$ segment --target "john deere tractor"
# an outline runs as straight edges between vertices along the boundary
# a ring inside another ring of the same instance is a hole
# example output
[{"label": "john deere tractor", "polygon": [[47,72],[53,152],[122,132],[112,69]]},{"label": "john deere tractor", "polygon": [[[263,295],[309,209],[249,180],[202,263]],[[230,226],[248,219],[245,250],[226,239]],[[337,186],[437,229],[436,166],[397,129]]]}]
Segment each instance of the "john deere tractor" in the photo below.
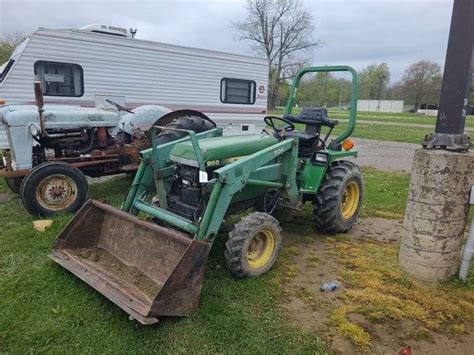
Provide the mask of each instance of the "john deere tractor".
[{"label": "john deere tractor", "polygon": [[[262,275],[272,267],[282,247],[281,228],[272,213],[278,207],[299,209],[305,203],[312,203],[315,227],[325,233],[343,233],[350,229],[358,217],[363,197],[363,183],[359,168],[345,158],[358,156],[349,137],[355,128],[357,96],[357,74],[352,68],[346,66],[306,67],[296,75],[283,117],[268,116],[264,119],[268,127],[262,134],[233,137],[222,136],[222,130],[209,122],[213,128],[200,133],[179,128],[176,123],[152,127],[152,148],[141,152],[141,163],[120,210],[90,199],[79,211],[58,237],[50,257],[103,294],[137,320],[144,324],[156,323],[158,316],[185,316],[197,307],[208,253],[224,221],[229,215],[255,208],[236,223],[228,236],[224,255],[229,271],[238,278]],[[348,127],[336,138],[330,139],[332,131],[339,122],[328,118],[326,108],[304,108],[297,117],[291,114],[299,81],[307,72],[349,71],[352,75],[352,95]]]}]

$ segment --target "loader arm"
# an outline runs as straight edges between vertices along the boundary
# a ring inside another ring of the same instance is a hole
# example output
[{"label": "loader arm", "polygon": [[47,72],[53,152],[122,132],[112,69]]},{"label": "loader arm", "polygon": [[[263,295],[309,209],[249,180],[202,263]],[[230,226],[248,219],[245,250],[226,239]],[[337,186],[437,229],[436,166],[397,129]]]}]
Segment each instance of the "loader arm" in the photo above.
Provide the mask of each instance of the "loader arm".
[{"label": "loader arm", "polygon": [[[217,177],[208,204],[201,221],[198,234],[196,240],[212,239],[217,233],[223,220],[233,196],[237,192],[241,190],[247,185],[253,185],[282,188],[285,192],[289,199],[294,200],[300,197],[296,180],[298,144],[296,140],[291,139],[287,139],[263,150],[236,161],[215,171]],[[275,173],[281,172],[280,164],[273,164],[269,166],[264,166],[281,156],[284,163],[288,165],[287,175],[279,176],[281,181],[282,177],[284,182],[276,182],[265,178],[273,175],[275,178]],[[249,179],[252,173],[257,173],[260,172],[259,179]]]},{"label": "loader arm", "polygon": [[[153,191],[157,185],[157,191],[159,195],[160,201],[166,201],[166,193],[169,187],[167,180],[173,175],[174,169],[174,165],[169,160],[169,156],[171,151],[176,144],[191,140],[190,136],[185,137],[171,142],[160,145],[156,142],[157,131],[159,128],[153,127],[151,131],[152,143],[152,147],[141,152],[140,155],[141,161],[132,184],[129,188],[123,203],[121,209],[125,211],[136,215],[139,212],[133,207],[136,200],[143,197],[143,195]],[[222,135],[222,129],[215,128],[198,134],[192,133],[198,139],[216,137]],[[159,205],[165,209],[166,206]]]},{"label": "loader arm", "polygon": [[[199,134],[187,130],[188,137],[161,145],[157,144],[156,135],[158,129],[171,129],[157,126],[153,128],[151,133],[152,143],[152,148],[142,152],[142,162],[132,185],[122,207],[123,210],[136,215],[141,211],[180,230],[190,233],[195,240],[213,239],[220,227],[235,193],[241,190],[247,185],[278,188],[283,190],[285,198],[292,200],[298,199],[299,193],[296,178],[296,174],[298,162],[298,141],[294,139],[287,139],[262,150],[217,169],[214,173],[216,177],[210,181],[206,182],[211,188],[210,196],[201,218],[198,223],[186,219],[167,209],[167,193],[169,189],[168,178],[173,176],[175,165],[170,160],[170,153],[175,145],[187,141],[191,141],[193,150],[197,160],[200,171],[206,175],[202,151],[199,145],[199,139],[218,136],[223,133],[218,128]],[[159,207],[144,201],[148,191],[153,190],[154,181],[159,199]],[[287,172],[282,176],[282,171]],[[279,158],[279,162],[274,161]]]}]

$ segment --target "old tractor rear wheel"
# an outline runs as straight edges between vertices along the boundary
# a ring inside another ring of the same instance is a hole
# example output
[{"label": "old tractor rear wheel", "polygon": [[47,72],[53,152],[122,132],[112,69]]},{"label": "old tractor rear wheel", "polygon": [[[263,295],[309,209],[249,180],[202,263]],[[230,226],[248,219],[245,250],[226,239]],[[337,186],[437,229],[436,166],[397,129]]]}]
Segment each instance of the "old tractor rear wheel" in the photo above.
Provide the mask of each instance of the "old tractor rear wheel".
[{"label": "old tractor rear wheel", "polygon": [[[206,120],[201,117],[197,116],[183,116],[173,119],[172,121],[165,125],[167,127],[194,131],[196,133],[200,133],[214,128],[215,124],[211,121]],[[162,144],[167,143],[184,137],[188,134],[186,132],[169,130],[164,130],[157,135],[157,140],[158,144]]]},{"label": "old tractor rear wheel", "polygon": [[30,214],[39,217],[44,217],[62,213],[74,213],[83,205],[87,198],[88,192],[88,184],[84,175],[80,170],[62,162],[56,162],[54,163],[44,163],[34,168],[27,174],[22,183],[20,194],[23,204]]},{"label": "old tractor rear wheel", "polygon": [[359,168],[354,164],[348,161],[341,160],[336,162],[329,168],[313,203],[313,219],[316,227],[319,231],[332,234],[343,233],[349,230],[357,219],[359,214],[362,203],[364,190],[362,178]]},{"label": "old tractor rear wheel", "polygon": [[10,190],[16,194],[18,194],[20,193],[21,185],[23,178],[21,177],[5,177],[5,181]]},{"label": "old tractor rear wheel", "polygon": [[281,229],[277,220],[273,217],[265,213],[255,212],[244,217],[236,224],[234,228],[229,234],[229,238],[226,243],[225,256],[227,266],[231,273],[238,278],[259,276],[267,272],[273,265],[281,249],[282,240]]}]

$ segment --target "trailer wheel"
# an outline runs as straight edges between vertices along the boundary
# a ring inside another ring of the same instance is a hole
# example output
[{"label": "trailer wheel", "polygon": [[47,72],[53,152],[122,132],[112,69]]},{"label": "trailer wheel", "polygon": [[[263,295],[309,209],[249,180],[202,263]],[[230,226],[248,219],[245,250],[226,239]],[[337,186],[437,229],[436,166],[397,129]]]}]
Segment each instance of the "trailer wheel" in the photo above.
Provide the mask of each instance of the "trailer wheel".
[{"label": "trailer wheel", "polygon": [[359,168],[354,164],[348,161],[341,160],[334,163],[328,170],[321,186],[313,202],[313,219],[316,227],[319,231],[331,234],[344,233],[351,229],[352,226],[357,219],[362,205],[363,195],[364,190],[362,177]]},{"label": "trailer wheel", "polygon": [[21,185],[23,178],[21,177],[5,177],[5,180],[6,184],[10,190],[16,194],[18,194],[20,193]]},{"label": "trailer wheel", "polygon": [[28,173],[22,182],[20,194],[23,204],[27,211],[31,214],[38,217],[44,217],[64,213],[74,213],[85,203],[88,193],[88,183],[83,173],[78,169],[62,162],[48,162],[37,166]]},{"label": "trailer wheel", "polygon": [[255,212],[244,217],[236,224],[234,228],[229,234],[229,238],[226,243],[225,256],[227,266],[231,273],[238,278],[259,276],[267,272],[273,265],[276,260],[281,249],[282,240],[281,229],[277,220],[273,217],[265,213]]}]

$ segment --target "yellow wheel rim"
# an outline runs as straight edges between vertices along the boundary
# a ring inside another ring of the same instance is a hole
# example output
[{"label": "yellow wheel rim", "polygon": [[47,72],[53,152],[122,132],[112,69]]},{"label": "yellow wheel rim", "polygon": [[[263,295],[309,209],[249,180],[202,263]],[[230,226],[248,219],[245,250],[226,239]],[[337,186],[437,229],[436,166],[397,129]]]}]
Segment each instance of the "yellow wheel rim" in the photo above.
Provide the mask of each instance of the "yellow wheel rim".
[{"label": "yellow wheel rim", "polygon": [[266,229],[262,229],[251,239],[247,253],[247,260],[250,266],[255,269],[258,269],[266,265],[271,259],[275,246],[275,240],[272,231]]},{"label": "yellow wheel rim", "polygon": [[59,211],[69,207],[73,204],[77,197],[78,193],[78,189],[76,183],[68,176],[60,174],[54,174],[43,179],[39,184],[36,190],[36,198],[38,202],[43,208],[54,211]]},{"label": "yellow wheel rim", "polygon": [[360,194],[359,187],[357,183],[353,181],[348,184],[345,189],[342,200],[341,205],[341,209],[343,218],[347,220],[353,217],[357,209],[359,202],[359,198]]}]

